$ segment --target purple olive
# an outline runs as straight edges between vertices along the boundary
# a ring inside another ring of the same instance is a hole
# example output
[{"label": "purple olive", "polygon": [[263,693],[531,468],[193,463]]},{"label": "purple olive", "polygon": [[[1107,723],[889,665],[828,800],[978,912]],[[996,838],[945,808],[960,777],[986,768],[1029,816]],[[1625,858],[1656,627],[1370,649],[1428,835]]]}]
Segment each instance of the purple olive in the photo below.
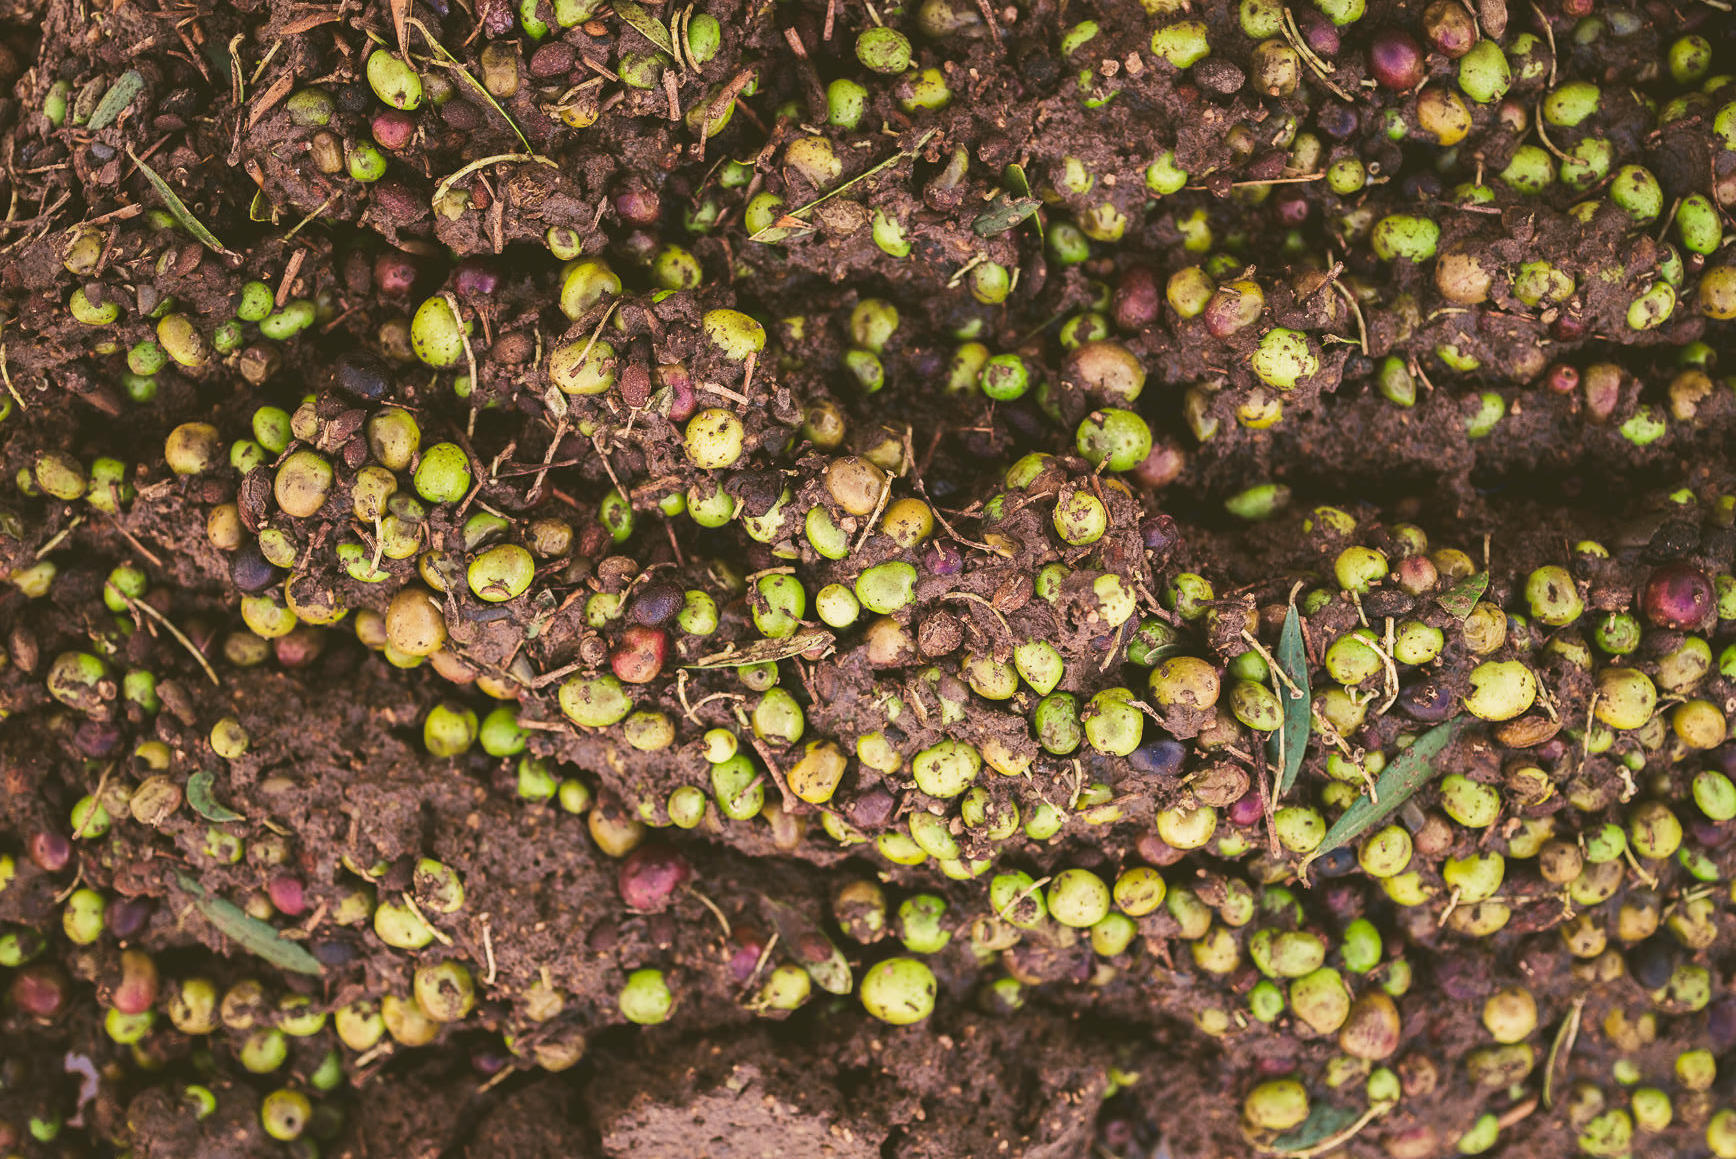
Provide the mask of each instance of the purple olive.
[{"label": "purple olive", "polygon": [[1647,618],[1655,625],[1666,629],[1695,630],[1702,629],[1715,609],[1716,599],[1712,581],[1699,569],[1685,562],[1676,562],[1657,568],[1646,582],[1641,594],[1641,607]]},{"label": "purple olive", "polygon": [[44,831],[32,835],[28,842],[28,855],[31,861],[45,872],[56,873],[64,869],[71,860],[73,850],[70,840],[62,834]]},{"label": "purple olive", "polygon": [[267,894],[274,907],[280,913],[288,917],[295,917],[305,912],[307,905],[305,888],[301,880],[292,874],[280,873],[272,877],[267,884]]},{"label": "purple olive", "polygon": [[1706,1032],[1710,1049],[1717,1054],[1725,1054],[1736,1046],[1736,998],[1725,998],[1711,1005],[1707,1010]]},{"label": "purple olive", "polygon": [[1264,807],[1259,790],[1251,787],[1244,795],[1229,806],[1228,816],[1230,823],[1240,827],[1247,827],[1257,823],[1264,817]]},{"label": "purple olive", "polygon": [[381,293],[388,297],[401,298],[408,296],[413,288],[417,277],[417,271],[413,262],[404,254],[393,252],[379,255],[374,264],[374,281]]},{"label": "purple olive", "polygon": [[684,591],[676,584],[665,580],[649,584],[636,595],[629,605],[629,615],[635,623],[647,627],[661,627],[680,612],[685,600]]},{"label": "purple olive", "polygon": [[1146,265],[1133,265],[1123,272],[1112,296],[1111,312],[1116,327],[1124,331],[1136,331],[1151,325],[1158,317],[1164,300],[1163,289],[1154,270]]},{"label": "purple olive", "polygon": [[661,211],[661,203],[658,194],[649,188],[632,187],[615,194],[614,206],[623,219],[636,225],[649,226],[658,223]]},{"label": "purple olive", "polygon": [[149,898],[127,898],[117,897],[110,900],[106,908],[105,917],[106,928],[120,941],[125,941],[140,934],[146,927],[154,909],[154,904]]},{"label": "purple olive", "polygon": [[1159,514],[1141,521],[1140,530],[1144,545],[1148,550],[1164,555],[1173,550],[1179,540],[1179,533],[1174,518],[1166,514]]},{"label": "purple olive", "polygon": [[248,537],[237,549],[231,559],[231,578],[238,590],[250,594],[258,593],[273,585],[281,577],[281,573],[263,556],[256,542]]},{"label": "purple olive", "polygon": [[682,855],[667,846],[648,844],[634,851],[623,863],[618,874],[617,885],[622,900],[630,910],[642,913],[662,912],[672,903],[676,895],[693,877],[692,867]]},{"label": "purple olive", "polygon": [[1159,738],[1140,745],[1127,758],[1129,766],[1139,773],[1151,776],[1169,778],[1178,775],[1187,751],[1187,747],[1170,738]]},{"label": "purple olive", "polygon": [[334,367],[336,385],[346,393],[362,402],[375,402],[386,396],[391,391],[391,376],[384,363],[369,352],[351,351],[339,356]]},{"label": "purple olive", "polygon": [[69,996],[69,987],[66,977],[57,966],[50,963],[32,963],[19,968],[13,978],[9,994],[18,1009],[36,1019],[53,1019],[66,1007]]},{"label": "purple olive", "polygon": [[1341,46],[1340,34],[1336,26],[1319,12],[1312,9],[1301,9],[1297,18],[1299,28],[1308,47],[1317,55],[1327,58],[1335,57]]},{"label": "purple olive", "polygon": [[92,759],[100,759],[111,755],[121,743],[121,732],[113,722],[86,720],[79,725],[74,735],[73,744],[82,755]]},{"label": "purple olive", "polygon": [[962,555],[957,548],[938,541],[930,543],[924,550],[922,557],[923,569],[932,575],[947,576],[956,575],[962,570],[963,564]]},{"label": "purple olive", "polygon": [[395,109],[386,109],[375,114],[371,123],[371,133],[374,139],[381,147],[394,152],[400,151],[408,146],[414,138],[416,127],[415,119],[405,112]]},{"label": "purple olive", "polygon": [[896,808],[897,802],[893,795],[884,787],[876,786],[857,795],[848,805],[848,816],[852,825],[867,832],[877,832],[889,823]]},{"label": "purple olive", "polygon": [[454,275],[454,290],[461,297],[471,299],[491,297],[498,291],[501,279],[498,271],[493,264],[483,259],[471,257],[459,262]]},{"label": "purple olive", "polygon": [[1397,703],[1399,708],[1413,719],[1425,723],[1437,723],[1445,720],[1454,713],[1457,705],[1457,698],[1452,688],[1444,683],[1433,679],[1426,679],[1401,689]]},{"label": "purple olive", "polygon": [[1388,28],[1376,33],[1370,46],[1370,70],[1374,78],[1380,85],[1395,91],[1407,91],[1421,84],[1425,76],[1424,55],[1420,45],[1409,33],[1397,28]]}]

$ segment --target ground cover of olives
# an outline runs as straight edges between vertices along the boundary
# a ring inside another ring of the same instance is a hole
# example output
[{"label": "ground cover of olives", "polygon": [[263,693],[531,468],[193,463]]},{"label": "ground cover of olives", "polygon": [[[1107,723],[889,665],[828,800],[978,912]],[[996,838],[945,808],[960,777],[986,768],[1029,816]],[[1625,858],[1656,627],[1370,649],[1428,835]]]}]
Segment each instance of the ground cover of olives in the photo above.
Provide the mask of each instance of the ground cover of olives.
[{"label": "ground cover of olives", "polygon": [[1031,0],[409,0],[227,4],[2,0],[0,26],[0,1156],[758,1156],[1217,1159],[1232,1156],[1735,1156],[1736,538],[1731,319],[1736,319],[1736,17],[1725,0],[1625,5],[1596,0]]}]

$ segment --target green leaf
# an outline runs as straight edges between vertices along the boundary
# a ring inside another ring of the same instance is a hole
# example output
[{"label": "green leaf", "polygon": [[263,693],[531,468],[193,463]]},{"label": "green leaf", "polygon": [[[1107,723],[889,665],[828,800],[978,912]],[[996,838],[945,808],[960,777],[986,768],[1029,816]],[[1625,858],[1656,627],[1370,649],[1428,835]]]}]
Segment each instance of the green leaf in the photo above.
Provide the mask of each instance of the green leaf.
[{"label": "green leaf", "polygon": [[224,256],[236,256],[229,250],[197,219],[163,178],[128,146],[128,155],[157,192],[169,213],[198,241],[214,252]]},{"label": "green leaf", "polygon": [[1375,797],[1363,796],[1353,803],[1329,830],[1322,842],[1303,862],[1303,867],[1356,839],[1391,815],[1434,775],[1433,760],[1469,722],[1469,718],[1459,717],[1435,727],[1420,737],[1390,763],[1375,783]]},{"label": "green leaf", "polygon": [[973,229],[979,236],[988,237],[1010,230],[1035,213],[1042,204],[1038,199],[1026,197],[1004,198],[974,220]]},{"label": "green leaf", "polygon": [[[1009,190],[1021,198],[1030,198],[1034,196],[1024,166],[1014,163],[1006,166],[1003,172],[1004,183]],[[1046,241],[1042,215],[1036,215],[1031,219],[1041,243]]]},{"label": "green leaf", "polygon": [[224,899],[211,897],[197,882],[184,874],[176,874],[178,883],[194,900],[194,905],[217,930],[250,952],[287,971],[316,976],[322,975],[324,971],[320,962],[300,944],[286,939],[273,927],[248,915],[238,907]]},{"label": "green leaf", "polygon": [[91,115],[87,125],[90,130],[101,130],[115,122],[145,87],[145,81],[137,70],[128,70],[107,90]]},{"label": "green leaf", "polygon": [[1300,692],[1296,692],[1279,680],[1277,689],[1284,711],[1283,722],[1279,731],[1267,739],[1268,755],[1280,772],[1276,798],[1281,799],[1293,785],[1299,773],[1306,750],[1311,728],[1311,696],[1306,649],[1297,608],[1291,603],[1274,656],[1280,668]]},{"label": "green leaf", "polygon": [[1486,570],[1470,576],[1436,599],[1437,604],[1457,619],[1463,621],[1474,609],[1489,585],[1490,575]]},{"label": "green leaf", "polygon": [[644,7],[633,0],[612,0],[611,6],[616,14],[660,50],[671,57],[675,58],[675,49],[667,31]]},{"label": "green leaf", "polygon": [[187,801],[201,817],[214,822],[227,822],[245,820],[244,816],[228,808],[216,800],[213,791],[216,776],[210,770],[202,770],[189,777],[185,792]]},{"label": "green leaf", "polygon": [[1309,1150],[1350,1127],[1360,1116],[1358,1112],[1338,1105],[1316,1102],[1312,1107],[1308,1116],[1302,1124],[1278,1136],[1272,1143],[1270,1149],[1278,1153],[1289,1153]]}]

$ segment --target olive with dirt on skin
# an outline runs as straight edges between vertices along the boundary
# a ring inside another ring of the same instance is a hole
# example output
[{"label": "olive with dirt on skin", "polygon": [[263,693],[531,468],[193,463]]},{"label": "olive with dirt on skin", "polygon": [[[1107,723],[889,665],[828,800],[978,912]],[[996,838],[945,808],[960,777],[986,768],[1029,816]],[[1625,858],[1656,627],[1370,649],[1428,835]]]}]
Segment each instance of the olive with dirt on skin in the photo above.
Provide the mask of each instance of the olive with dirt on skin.
[{"label": "olive with dirt on skin", "polygon": [[883,960],[870,967],[863,977],[858,989],[862,1004],[869,1014],[893,1026],[907,1026],[924,1020],[933,1012],[937,991],[937,982],[933,971],[918,959],[901,957]]}]

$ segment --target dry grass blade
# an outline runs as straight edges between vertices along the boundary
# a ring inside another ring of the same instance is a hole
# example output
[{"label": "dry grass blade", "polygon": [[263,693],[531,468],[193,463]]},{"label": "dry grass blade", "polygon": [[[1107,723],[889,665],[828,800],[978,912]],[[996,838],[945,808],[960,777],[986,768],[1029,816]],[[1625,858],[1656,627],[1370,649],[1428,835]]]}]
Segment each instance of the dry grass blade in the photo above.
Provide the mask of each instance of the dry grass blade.
[{"label": "dry grass blade", "polygon": [[144,613],[160,624],[192,655],[214,686],[220,686],[221,682],[210,663],[189,638],[165,616],[150,605],[117,592],[126,603],[130,610]]},{"label": "dry grass blade", "polygon": [[1547,1059],[1542,1092],[1543,1104],[1547,1110],[1553,1107],[1555,1074],[1559,1063],[1564,1064],[1570,1058],[1578,1032],[1586,999],[1583,995],[1575,999],[1553,1042]]},{"label": "dry grass blade", "polygon": [[419,32],[435,53],[437,63],[459,75],[510,127],[527,154],[534,154],[534,150],[526,136],[516,121],[491,93],[450,52],[416,17],[410,15],[405,23]]},{"label": "dry grass blade", "polygon": [[783,239],[784,222],[790,219],[800,220],[801,216],[851,187],[876,175],[890,167],[917,155],[938,130],[930,129],[909,149],[901,150],[880,163],[780,218],[779,222],[749,237],[749,241],[774,241]]},{"label": "dry grass blade", "polygon": [[534,162],[558,169],[554,161],[543,155],[532,153],[530,154],[499,154],[477,159],[468,163],[442,179],[437,185],[431,200],[436,206],[459,180],[470,174],[491,166],[514,162]]},{"label": "dry grass blade", "polygon": [[212,251],[226,257],[238,257],[235,253],[224,246],[193,214],[160,174],[149,165],[129,146],[127,151],[130,158],[156,191],[170,214],[198,241]]}]

